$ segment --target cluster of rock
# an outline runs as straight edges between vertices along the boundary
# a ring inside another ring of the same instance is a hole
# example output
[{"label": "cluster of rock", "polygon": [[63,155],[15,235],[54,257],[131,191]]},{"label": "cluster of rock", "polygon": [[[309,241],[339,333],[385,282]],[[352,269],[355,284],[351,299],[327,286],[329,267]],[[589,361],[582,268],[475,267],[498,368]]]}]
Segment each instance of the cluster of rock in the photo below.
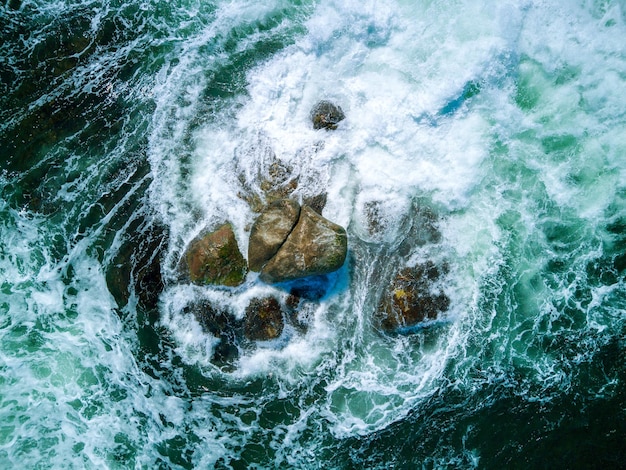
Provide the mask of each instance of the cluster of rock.
[{"label": "cluster of rock", "polygon": [[261,281],[271,284],[285,282],[332,273],[343,265],[347,254],[347,234],[344,228],[323,217],[307,205],[302,206],[294,200],[282,199],[270,204],[258,217],[251,229],[247,264],[239,248],[232,227],[228,222],[213,231],[201,234],[190,243],[183,258],[183,269],[191,282],[201,285],[221,285],[231,287],[236,287],[244,282],[248,270],[259,272]]},{"label": "cluster of rock", "polygon": [[[246,192],[240,196],[248,202],[253,211],[259,213],[250,231],[247,259],[241,254],[232,226],[227,222],[208,233],[203,233],[190,243],[181,260],[181,270],[191,282],[201,285],[239,286],[244,282],[249,271],[258,272],[260,281],[270,284],[282,284],[276,295],[252,299],[245,311],[245,317],[240,321],[210,306],[203,305],[195,309],[194,314],[206,330],[222,339],[216,356],[227,358],[233,355],[240,337],[250,341],[265,341],[280,337],[287,323],[300,331],[306,327],[300,315],[324,295],[329,274],[341,268],[345,262],[347,251],[347,234],[344,228],[321,216],[326,200],[326,193],[303,199],[302,205],[289,196],[298,186],[298,178],[292,175],[292,169],[277,159],[272,151],[260,146],[254,151],[263,153],[260,159],[267,168],[262,169],[265,176],[240,174],[240,180]],[[432,287],[446,271],[429,262],[424,264],[398,270],[383,293],[375,317],[375,324],[381,331],[394,332],[434,318],[449,307],[449,298],[440,290],[434,293]],[[321,101],[312,110],[310,116],[314,128],[332,130],[346,117],[341,108],[328,101]],[[260,186],[260,196],[244,185],[251,180]],[[377,205],[373,206],[371,218],[375,219]],[[376,220],[372,220],[371,229],[376,230]]]},{"label": "cluster of rock", "polygon": [[246,348],[251,342],[275,340],[281,336],[288,325],[296,331],[305,333],[309,322],[309,318],[315,307],[315,300],[299,296],[295,293],[277,293],[272,295],[255,298],[251,300],[245,310],[245,315],[242,320],[237,318],[229,312],[207,301],[202,301],[189,305],[184,309],[184,313],[193,315],[206,333],[210,334],[220,340],[215,348],[212,360],[216,365],[227,368],[232,366],[232,361],[239,355],[239,348]]}]

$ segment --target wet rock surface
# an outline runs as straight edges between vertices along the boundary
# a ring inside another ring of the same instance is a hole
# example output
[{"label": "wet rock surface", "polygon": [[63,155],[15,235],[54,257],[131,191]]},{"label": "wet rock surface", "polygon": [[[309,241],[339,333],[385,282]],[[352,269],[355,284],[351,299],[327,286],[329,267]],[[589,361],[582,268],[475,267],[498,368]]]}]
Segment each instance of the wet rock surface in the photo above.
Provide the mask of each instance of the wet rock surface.
[{"label": "wet rock surface", "polygon": [[327,193],[322,193],[314,196],[303,198],[303,205],[309,206],[316,212],[321,215],[326,205],[327,201]]},{"label": "wet rock surface", "polygon": [[270,296],[262,298],[256,298],[252,300],[246,309],[244,328],[245,337],[251,340],[266,341],[278,338],[282,334],[284,326],[284,315],[282,307],[275,297]]},{"label": "wet rock surface", "polygon": [[[148,218],[142,218],[132,222],[129,227],[129,232],[125,241],[119,248],[107,270],[106,275],[107,286],[120,307],[127,304],[133,288],[140,303],[148,309],[156,309],[159,295],[164,287],[160,265],[163,254],[166,249],[168,233],[167,229]],[[142,237],[132,236],[136,233],[141,233]]]},{"label": "wet rock surface", "polygon": [[300,207],[298,203],[292,200],[282,199],[271,204],[261,214],[256,220],[251,229],[248,253],[249,270],[256,272],[260,271],[267,262],[276,254],[287,238],[297,223],[300,215]]},{"label": "wet rock surface", "polygon": [[347,235],[344,228],[324,218],[308,206],[302,206],[298,222],[276,254],[261,270],[260,279],[268,283],[276,283],[294,280],[310,276],[327,274],[338,270],[344,263],[347,252]]},{"label": "wet rock surface", "polygon": [[437,319],[440,314],[448,309],[450,300],[441,289],[436,290],[434,286],[447,271],[447,266],[439,267],[430,261],[400,270],[392,280],[384,293],[378,308],[375,320],[378,328],[386,332],[392,332],[416,325],[423,321]]},{"label": "wet rock surface", "polygon": [[215,307],[207,301],[205,301],[187,308],[188,311],[191,311],[202,328],[204,332],[208,333],[220,340],[213,352],[212,360],[215,364],[223,366],[229,364],[239,356],[239,339],[243,330],[243,322],[226,312]]},{"label": "wet rock surface", "polygon": [[225,223],[212,232],[201,235],[191,242],[183,257],[183,262],[186,267],[187,273],[191,282],[201,285],[206,284],[230,286],[231,287],[240,285],[244,281],[247,271],[247,264],[239,249],[232,227],[229,223]]},{"label": "wet rock surface", "polygon": [[[253,212],[259,213],[265,209],[268,205],[277,200],[286,198],[292,194],[298,187],[299,176],[292,166],[279,159],[272,149],[268,138],[261,133],[253,143],[240,147],[235,152],[237,164],[236,172],[241,189],[238,193],[238,197],[247,202]],[[245,164],[241,162],[255,162],[252,164]]]},{"label": "wet rock surface", "polygon": [[326,100],[322,100],[315,105],[311,111],[310,116],[314,129],[318,130],[321,129],[333,130],[337,128],[337,124],[345,118],[345,115],[340,107],[331,102]]}]

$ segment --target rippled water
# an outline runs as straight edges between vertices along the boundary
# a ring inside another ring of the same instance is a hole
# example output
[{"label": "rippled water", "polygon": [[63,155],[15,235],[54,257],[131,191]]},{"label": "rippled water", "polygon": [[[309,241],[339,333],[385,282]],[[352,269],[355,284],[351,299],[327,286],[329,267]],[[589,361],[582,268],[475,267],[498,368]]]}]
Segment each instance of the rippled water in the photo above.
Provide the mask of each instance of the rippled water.
[{"label": "rippled water", "polygon": [[[626,133],[626,5],[622,1],[402,2],[395,1],[153,2],[9,0],[0,4],[0,151],[0,468],[620,468],[626,457],[626,321]],[[307,329],[288,326],[277,341],[239,343],[236,359],[217,361],[221,341],[202,328],[192,312],[210,303],[241,320],[252,297],[284,294],[280,288],[264,285],[252,273],[239,288],[198,287],[180,280],[177,264],[187,244],[202,231],[230,220],[243,254],[255,213],[250,202],[259,197],[274,160],[299,179],[292,197],[300,200],[326,192],[325,217],[347,228],[350,248],[345,266],[327,280],[325,296],[302,307]],[[447,268],[439,284],[451,306],[436,322],[395,335],[378,332],[374,319],[387,282],[399,268],[429,261]],[[340,104],[347,117],[334,132],[312,130],[308,112],[320,98]]]}]

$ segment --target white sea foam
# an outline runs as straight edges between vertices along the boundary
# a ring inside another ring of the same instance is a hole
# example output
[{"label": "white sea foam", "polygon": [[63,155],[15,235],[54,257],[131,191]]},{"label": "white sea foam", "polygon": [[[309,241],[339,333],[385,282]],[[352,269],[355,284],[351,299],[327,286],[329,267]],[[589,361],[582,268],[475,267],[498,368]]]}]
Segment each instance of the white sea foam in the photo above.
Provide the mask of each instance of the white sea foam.
[{"label": "white sea foam", "polygon": [[[604,232],[607,219],[624,216],[616,194],[623,194],[626,171],[623,96],[618,93],[625,75],[624,18],[619,6],[600,2],[588,7],[537,1],[476,3],[324,1],[309,8],[303,30],[286,47],[247,68],[245,95],[205,96],[212,75],[261,40],[286,34],[294,18],[283,18],[275,29],[254,28],[285,6],[284,2],[257,4],[224,2],[204,18],[201,5],[187,5],[179,12],[189,30],[170,30],[172,51],[164,53],[162,70],[142,83],[156,103],[146,147],[153,174],[149,200],[172,237],[161,268],[167,285],[159,302],[159,352],[140,352],[133,321],[139,318],[136,299],[120,310],[108,290],[99,256],[112,256],[93,247],[117,211],[80,238],[72,221],[84,207],[64,218],[71,236],[67,256],[59,260],[45,245],[66,234],[38,215],[1,206],[1,289],[0,360],[2,371],[0,462],[6,466],[71,465],[78,467],[155,466],[185,433],[182,455],[198,468],[236,461],[248,446],[265,445],[275,461],[302,468],[314,461],[327,435],[341,438],[372,433],[402,419],[449,387],[467,395],[501,382],[514,394],[545,403],[574,385],[567,369],[594,356],[597,338],[622,325],[623,281],[616,273],[610,285],[598,285],[590,273],[618,236]],[[265,285],[253,274],[237,289],[192,286],[178,281],[176,267],[183,249],[200,231],[230,220],[243,254],[255,214],[241,197],[241,173],[249,180],[265,168],[272,153],[299,176],[296,198],[327,192],[326,217],[349,228],[349,262],[331,280],[329,293],[308,309],[307,332],[288,326],[279,340],[246,344],[231,369],[220,369],[210,361],[219,340],[205,331],[186,308],[206,300],[241,321],[251,298],[287,294],[278,287]],[[441,282],[452,305],[442,321],[404,335],[383,335],[375,330],[372,319],[383,287],[374,281],[376,272],[430,259],[450,267]],[[409,232],[406,222],[421,203],[434,212],[439,238],[396,252]],[[106,72],[121,56],[105,55],[77,70],[76,83],[106,91],[114,102],[126,89],[108,89]],[[308,112],[319,99],[330,99],[342,107],[347,117],[334,132],[312,130]],[[97,183],[81,181],[64,184],[55,200],[65,205]],[[464,447],[466,461],[435,455],[431,462],[479,462],[479,453]],[[558,342],[562,337],[576,344],[575,354]],[[70,156],[67,166],[85,172]],[[105,15],[93,17],[95,31]],[[223,51],[237,42],[231,58]],[[370,219],[377,210],[375,231]]]}]

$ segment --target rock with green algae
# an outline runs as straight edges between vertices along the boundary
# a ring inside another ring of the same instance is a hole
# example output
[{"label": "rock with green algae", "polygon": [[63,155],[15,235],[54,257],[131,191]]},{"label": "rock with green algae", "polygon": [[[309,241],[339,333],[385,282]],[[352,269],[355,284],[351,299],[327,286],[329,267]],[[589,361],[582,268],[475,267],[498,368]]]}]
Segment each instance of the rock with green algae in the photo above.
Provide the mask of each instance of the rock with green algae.
[{"label": "rock with green algae", "polygon": [[191,242],[183,258],[191,282],[201,285],[211,284],[233,287],[242,284],[247,273],[247,263],[239,249],[231,224],[225,223],[212,232],[202,234]]}]

